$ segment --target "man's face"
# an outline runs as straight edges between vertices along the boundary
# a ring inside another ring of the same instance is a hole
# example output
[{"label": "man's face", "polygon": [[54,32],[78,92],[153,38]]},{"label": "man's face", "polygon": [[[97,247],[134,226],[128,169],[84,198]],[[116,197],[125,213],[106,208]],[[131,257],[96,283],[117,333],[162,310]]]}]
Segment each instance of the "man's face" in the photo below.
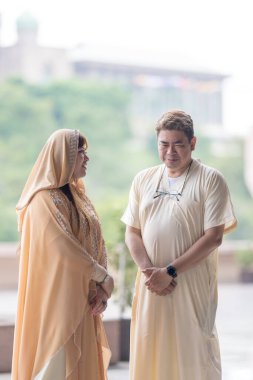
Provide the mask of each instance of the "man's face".
[{"label": "man's face", "polygon": [[165,164],[169,170],[169,172],[181,175],[190,163],[192,151],[195,149],[196,139],[197,138],[193,137],[190,143],[188,139],[184,132],[175,130],[161,130],[158,136],[158,147],[159,157]]}]

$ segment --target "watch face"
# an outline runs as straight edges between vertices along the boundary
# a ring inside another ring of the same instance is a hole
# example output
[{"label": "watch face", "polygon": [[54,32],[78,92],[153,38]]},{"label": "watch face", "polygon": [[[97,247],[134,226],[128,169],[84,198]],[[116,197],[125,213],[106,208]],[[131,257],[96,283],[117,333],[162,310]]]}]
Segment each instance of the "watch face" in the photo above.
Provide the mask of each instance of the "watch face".
[{"label": "watch face", "polygon": [[168,266],[167,269],[167,273],[174,278],[177,277],[177,273],[175,268],[172,266]]}]

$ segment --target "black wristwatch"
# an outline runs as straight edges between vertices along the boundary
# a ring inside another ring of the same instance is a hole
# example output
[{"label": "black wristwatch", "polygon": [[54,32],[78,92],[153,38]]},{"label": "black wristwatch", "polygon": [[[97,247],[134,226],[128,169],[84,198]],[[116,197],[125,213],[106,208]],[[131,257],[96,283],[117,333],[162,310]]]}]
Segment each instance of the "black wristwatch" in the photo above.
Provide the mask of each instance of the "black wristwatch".
[{"label": "black wristwatch", "polygon": [[170,264],[167,268],[167,274],[174,278],[178,277],[177,276],[177,272],[175,267],[171,265]]}]

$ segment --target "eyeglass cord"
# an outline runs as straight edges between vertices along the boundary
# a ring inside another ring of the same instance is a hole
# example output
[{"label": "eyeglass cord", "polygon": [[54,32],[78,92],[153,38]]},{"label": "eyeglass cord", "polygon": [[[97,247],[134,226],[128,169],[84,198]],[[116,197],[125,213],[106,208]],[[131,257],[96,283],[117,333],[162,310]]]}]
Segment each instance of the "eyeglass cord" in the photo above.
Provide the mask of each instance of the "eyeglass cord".
[{"label": "eyeglass cord", "polygon": [[161,191],[158,190],[162,179],[164,174],[165,168],[166,168],[164,165],[164,168],[159,180],[155,193],[155,194],[153,198],[154,199],[161,196],[162,195],[166,195],[175,196],[178,202],[179,200],[178,196],[182,196],[184,188],[185,188],[186,183],[190,170],[193,160],[191,160],[190,164],[189,164],[185,178],[183,184],[181,191],[176,193],[177,194],[172,194],[171,192]]}]

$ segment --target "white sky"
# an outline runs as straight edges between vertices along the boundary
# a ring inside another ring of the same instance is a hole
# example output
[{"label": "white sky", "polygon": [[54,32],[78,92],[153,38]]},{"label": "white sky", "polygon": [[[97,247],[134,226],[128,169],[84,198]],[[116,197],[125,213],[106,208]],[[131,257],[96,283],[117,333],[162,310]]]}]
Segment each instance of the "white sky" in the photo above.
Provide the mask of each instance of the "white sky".
[{"label": "white sky", "polygon": [[2,24],[1,41],[3,45],[11,44],[16,40],[15,21],[25,11],[30,11],[37,19],[39,23],[39,42],[44,45],[72,47],[80,43],[92,43],[148,49],[154,52],[160,50],[173,54],[178,53],[190,61],[207,68],[231,75],[224,88],[224,122],[226,130],[245,135],[253,125],[253,114],[251,107],[253,96],[253,64],[252,41],[253,34],[252,9],[252,0],[138,0],[74,0],[70,1],[56,0],[0,0],[0,12],[2,16]]}]

